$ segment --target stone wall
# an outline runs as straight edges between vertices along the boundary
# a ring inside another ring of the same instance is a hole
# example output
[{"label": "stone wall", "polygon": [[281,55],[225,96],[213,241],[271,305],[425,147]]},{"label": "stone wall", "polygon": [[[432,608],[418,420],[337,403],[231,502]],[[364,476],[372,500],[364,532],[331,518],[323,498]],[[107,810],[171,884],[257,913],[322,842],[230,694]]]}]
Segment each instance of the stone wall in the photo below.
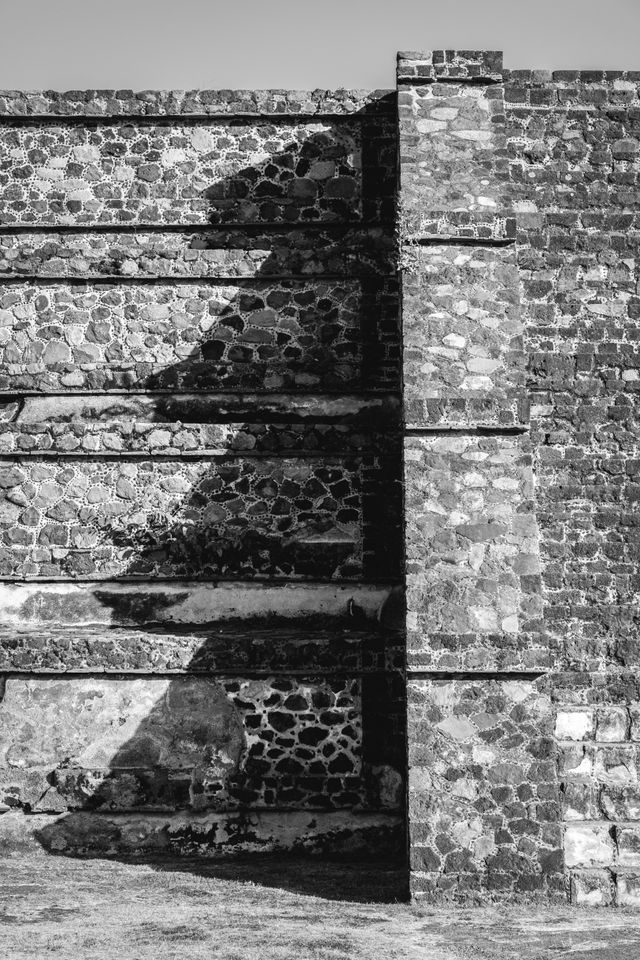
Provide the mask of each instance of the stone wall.
[{"label": "stone wall", "polygon": [[396,595],[401,584],[398,289],[394,248],[396,145],[394,97],[388,94],[176,93],[135,95],[126,91],[0,96],[0,352],[0,670],[3,674],[0,714],[0,830],[4,847],[30,842],[63,854],[226,854],[236,850],[309,849],[403,854],[404,690]]},{"label": "stone wall", "polygon": [[413,896],[430,900],[565,899],[575,903],[634,905],[640,903],[638,597],[635,503],[638,499],[638,179],[640,168],[640,73],[506,71],[495,51],[434,51],[399,55],[397,92],[182,91],[0,94],[0,415],[0,782],[7,811],[0,819],[3,844],[33,843],[68,854],[198,854],[267,849],[402,853],[406,702],[408,717],[408,812]]},{"label": "stone wall", "polygon": [[518,221],[518,250],[526,330],[545,600],[545,620],[562,653],[563,674],[554,681],[566,858],[575,902],[628,905],[639,903],[638,811],[633,798],[639,770],[635,747],[638,593],[637,551],[635,545],[638,455],[638,236],[636,228],[640,161],[640,73],[563,71],[552,74],[514,71],[507,76],[505,89],[511,198]]},{"label": "stone wall", "polygon": [[402,53],[399,58],[400,206],[406,432],[405,449],[409,695],[409,811],[414,895],[431,899],[485,900],[500,897],[569,897],[574,903],[634,905],[639,904],[636,626],[638,593],[633,506],[637,497],[637,234],[640,74],[507,71],[493,52]]}]

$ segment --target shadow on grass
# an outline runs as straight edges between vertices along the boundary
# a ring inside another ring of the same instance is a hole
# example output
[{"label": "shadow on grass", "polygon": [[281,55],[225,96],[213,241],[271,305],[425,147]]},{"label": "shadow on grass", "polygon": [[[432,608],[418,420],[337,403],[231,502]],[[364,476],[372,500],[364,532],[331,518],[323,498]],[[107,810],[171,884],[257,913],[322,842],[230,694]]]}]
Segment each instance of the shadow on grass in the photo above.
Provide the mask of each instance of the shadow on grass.
[{"label": "shadow on grass", "polygon": [[331,858],[325,856],[303,856],[291,854],[240,854],[228,859],[216,860],[138,860],[130,862],[143,862],[157,871],[187,874],[228,882],[279,889],[290,893],[333,901],[364,903],[399,903],[409,901],[408,874],[404,858],[384,858],[384,860]]}]

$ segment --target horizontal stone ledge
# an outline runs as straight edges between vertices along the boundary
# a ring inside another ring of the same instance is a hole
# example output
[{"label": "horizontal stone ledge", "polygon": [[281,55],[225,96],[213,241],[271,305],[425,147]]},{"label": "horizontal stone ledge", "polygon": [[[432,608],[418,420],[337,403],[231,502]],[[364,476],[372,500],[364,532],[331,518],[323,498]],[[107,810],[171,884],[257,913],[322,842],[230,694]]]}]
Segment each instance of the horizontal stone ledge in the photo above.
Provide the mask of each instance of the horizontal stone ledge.
[{"label": "horizontal stone ledge", "polygon": [[376,277],[395,274],[396,268],[395,239],[391,228],[375,227],[366,229],[338,225],[332,228],[269,230],[194,229],[184,226],[176,230],[99,231],[89,226],[71,232],[35,229],[28,232],[0,232],[0,276],[4,279],[18,278],[77,279],[155,279],[283,277],[289,279],[317,276],[353,277]]},{"label": "horizontal stone ledge", "polygon": [[11,118],[83,118],[96,120],[101,117],[148,119],[170,116],[198,119],[219,116],[264,116],[272,120],[300,116],[348,116],[395,111],[395,90],[286,90],[282,89],[246,90],[168,90],[88,89],[62,92],[46,90],[21,91],[9,90],[0,91],[0,116]]},{"label": "horizontal stone ledge", "polygon": [[465,242],[482,244],[510,244],[515,242],[517,222],[514,216],[504,212],[460,211],[423,211],[421,202],[417,199],[412,202],[404,202],[401,209],[399,225],[401,239],[406,245],[417,244],[461,243]]},{"label": "horizontal stone ledge", "polygon": [[48,629],[69,626],[81,631],[84,626],[123,627],[167,626],[170,630],[243,621],[249,630],[256,626],[264,627],[275,621],[278,626],[291,625],[300,630],[333,624],[341,629],[380,624],[394,625],[401,602],[401,590],[390,583],[251,583],[238,581],[216,582],[173,581],[161,583],[140,579],[134,583],[108,581],[20,583],[0,583],[0,625],[9,636],[12,628]]},{"label": "horizontal stone ledge", "polygon": [[303,624],[262,625],[248,621],[206,629],[179,631],[171,628],[86,626],[57,628],[50,626],[0,628],[0,673],[23,676],[76,674],[149,675],[187,675],[191,674],[271,676],[275,674],[310,676],[362,676],[402,670],[405,655],[400,634],[370,628],[350,629],[339,623],[313,627]]},{"label": "horizontal stone ledge", "polygon": [[69,856],[165,855],[209,858],[234,856],[241,853],[306,852],[343,853],[347,844],[350,851],[390,855],[403,848],[403,822],[399,814],[339,812],[243,812],[239,814],[219,813],[159,815],[82,813],[55,815],[25,815],[21,813],[8,813],[0,817],[0,845],[9,853],[43,851],[43,856],[50,853]]},{"label": "horizontal stone ledge", "polygon": [[40,457],[57,459],[98,456],[111,458],[160,457],[196,459],[215,458],[294,456],[310,459],[320,458],[325,454],[352,459],[354,452],[399,458],[400,437],[360,430],[354,425],[234,423],[223,424],[117,420],[94,424],[75,420],[70,423],[22,423],[0,424],[0,462],[17,458]]},{"label": "horizontal stone ledge", "polygon": [[400,400],[397,394],[353,394],[332,395],[308,393],[292,395],[288,393],[222,393],[180,394],[156,392],[77,394],[11,397],[4,400],[0,394],[0,422],[26,425],[83,422],[98,425],[121,419],[161,423],[223,424],[249,420],[266,424],[322,423],[358,425],[362,422],[378,423],[399,418]]},{"label": "horizontal stone ledge", "polygon": [[499,669],[421,669],[408,665],[405,672],[408,680],[461,681],[510,681],[514,680],[537,681],[550,675],[550,671],[540,670],[526,670],[506,667]]},{"label": "horizontal stone ledge", "polygon": [[563,709],[594,706],[613,707],[617,705],[624,707],[633,702],[640,702],[640,678],[636,669],[622,668],[617,669],[604,665],[598,671],[574,669],[561,671],[555,674],[553,692],[554,701]]}]

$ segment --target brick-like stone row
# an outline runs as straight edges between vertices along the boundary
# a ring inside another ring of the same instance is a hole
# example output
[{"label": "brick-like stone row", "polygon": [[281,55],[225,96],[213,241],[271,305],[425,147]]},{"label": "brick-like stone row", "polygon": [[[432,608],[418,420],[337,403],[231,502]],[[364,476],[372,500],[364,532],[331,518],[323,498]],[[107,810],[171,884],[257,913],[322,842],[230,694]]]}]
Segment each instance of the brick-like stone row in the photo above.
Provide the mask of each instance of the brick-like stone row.
[{"label": "brick-like stone row", "polygon": [[8,278],[36,277],[81,279],[100,278],[206,278],[291,277],[329,274],[348,277],[389,275],[395,272],[395,243],[390,229],[374,226],[366,231],[338,225],[335,230],[302,228],[280,232],[253,232],[233,230],[176,231],[94,232],[0,232],[0,276]]},{"label": "brick-like stone row", "polygon": [[[426,636],[419,630],[413,630],[408,640],[407,655],[407,664],[410,671],[473,672],[489,673],[530,672],[546,672],[557,666],[561,652],[561,646],[557,637],[542,630],[536,629],[516,633],[472,631],[460,633],[435,630],[430,630]],[[422,618],[418,617],[418,625]]]},{"label": "brick-like stone row", "polygon": [[151,389],[192,390],[319,388],[331,389],[351,383],[370,388],[398,380],[399,345],[397,288],[395,282],[329,281],[301,281],[250,280],[220,284],[128,284],[116,285],[93,283],[74,287],[64,283],[12,284],[0,295],[0,391],[39,391]]},{"label": "brick-like stone row", "polygon": [[474,242],[488,244],[510,244],[516,239],[516,217],[492,212],[492,208],[487,207],[471,210],[444,210],[424,209],[419,206],[405,207],[402,212],[402,230],[405,243],[413,241],[419,243]]},{"label": "brick-like stone row", "polygon": [[[0,672],[39,674],[44,673],[137,674],[259,674],[296,672],[349,675],[402,671],[404,655],[402,637],[391,631],[384,632],[375,624],[364,626],[362,621],[324,617],[314,618],[312,626],[305,622],[274,618],[266,625],[258,619],[233,620],[202,628],[142,623],[125,626],[36,622],[30,625],[0,625]],[[117,591],[105,586],[93,590],[107,612],[122,600]]]},{"label": "brick-like stone row", "polygon": [[70,422],[0,423],[0,457],[50,454],[57,457],[64,454],[93,456],[101,454],[129,456],[133,454],[199,459],[203,456],[226,456],[231,453],[259,456],[302,454],[316,456],[322,453],[378,453],[389,457],[398,452],[399,440],[349,424],[298,423],[286,424],[248,423],[205,424],[172,422],[117,420],[96,423],[74,420]]},{"label": "brick-like stone row", "polygon": [[[561,88],[567,84],[578,83],[585,96],[589,95],[591,85],[610,85],[623,80],[631,81],[635,84],[640,82],[640,71],[628,70],[597,70],[563,69],[559,70],[537,69],[506,69],[502,70],[504,79],[508,86],[523,84],[529,89],[548,88],[556,85]],[[613,91],[626,87],[612,87]]]},{"label": "brick-like stone row", "polygon": [[147,90],[137,92],[125,89],[75,90],[73,92],[0,90],[0,116],[13,117],[122,117],[197,116],[302,116],[349,116],[362,111],[369,113],[387,113],[392,119],[395,115],[395,90],[328,90],[296,91],[277,89],[253,90]]},{"label": "brick-like stone row", "polygon": [[399,84],[405,84],[444,81],[451,79],[466,81],[476,81],[487,80],[498,82],[502,81],[503,63],[502,51],[472,50],[436,50],[432,51],[402,51],[397,54],[397,78]]}]

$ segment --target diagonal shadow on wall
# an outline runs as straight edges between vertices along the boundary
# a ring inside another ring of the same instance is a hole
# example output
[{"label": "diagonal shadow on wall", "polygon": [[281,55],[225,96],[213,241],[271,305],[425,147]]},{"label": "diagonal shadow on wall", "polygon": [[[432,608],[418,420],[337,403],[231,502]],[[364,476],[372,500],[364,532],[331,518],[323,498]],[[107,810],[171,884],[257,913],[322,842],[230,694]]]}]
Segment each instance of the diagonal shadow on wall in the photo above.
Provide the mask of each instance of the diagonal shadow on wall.
[{"label": "diagonal shadow on wall", "polygon": [[[394,899],[401,840],[397,829],[372,827],[354,836],[352,811],[398,810],[404,755],[398,674],[386,675],[387,623],[371,624],[354,606],[308,624],[283,618],[230,622],[214,629],[199,625],[201,641],[183,677],[100,680],[97,685],[119,687],[112,708],[127,714],[121,736],[87,744],[83,760],[63,758],[48,775],[49,787],[37,808],[69,811],[39,833],[46,850],[65,855],[125,855],[117,815],[184,811],[225,813],[227,821],[192,843],[188,828],[166,841],[165,855],[180,847],[196,852],[270,846],[256,826],[255,810],[335,812],[336,829],[317,844],[311,835],[296,848],[386,861],[386,868],[373,879],[373,898]],[[296,417],[296,395],[311,389],[332,394],[393,388],[393,358],[380,355],[380,325],[393,319],[393,295],[377,277],[354,281],[281,279],[273,274],[282,259],[266,260],[251,279],[218,283],[227,293],[195,340],[189,356],[155,368],[131,388],[154,396],[153,422],[170,423],[175,417],[175,395],[207,396],[221,392],[278,390],[292,393],[291,413],[280,423],[269,420],[268,402],[250,422],[228,425],[225,456],[198,461],[197,479],[169,511],[137,525],[112,523],[97,530],[124,560],[119,579],[161,576],[218,578],[396,579],[400,570],[398,461],[372,482],[381,454],[395,451],[395,418],[385,423],[378,415],[354,424],[350,414],[313,424]],[[349,145],[324,133],[254,166],[243,169],[206,190],[214,222],[288,219],[292,223],[327,216],[337,220],[336,243],[342,243],[340,222],[353,216],[357,184],[345,153]],[[234,864],[199,863],[192,869],[317,891],[308,871],[293,867],[259,870],[241,860]],[[122,610],[122,595],[106,586],[97,594],[119,619],[151,638],[155,630],[153,609],[141,602]],[[347,448],[354,434],[375,437],[376,456]],[[333,174],[322,187],[309,174],[316,165],[332,166]],[[239,658],[236,676],[231,669],[233,646],[254,652]],[[362,553],[365,529],[374,547]],[[192,416],[202,418],[202,404],[195,401]],[[371,900],[371,882],[360,891]],[[388,314],[380,319],[382,297]],[[224,676],[214,673],[224,661]]]}]

